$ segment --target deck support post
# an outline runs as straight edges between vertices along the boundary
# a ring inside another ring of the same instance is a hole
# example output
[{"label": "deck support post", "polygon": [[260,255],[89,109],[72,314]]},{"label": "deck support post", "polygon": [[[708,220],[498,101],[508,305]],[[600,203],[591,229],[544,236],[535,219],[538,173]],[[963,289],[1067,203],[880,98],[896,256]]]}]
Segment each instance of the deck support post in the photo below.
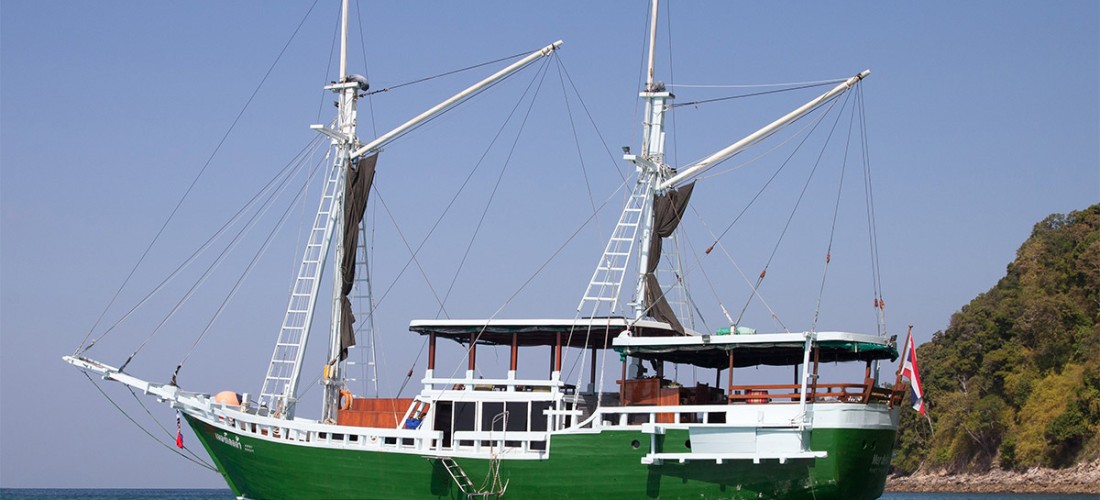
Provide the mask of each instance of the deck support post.
[{"label": "deck support post", "polygon": [[627,382],[627,365],[630,357],[624,354],[622,357],[621,368],[620,393],[620,406],[626,406],[625,395],[625,386]]},{"label": "deck support post", "polygon": [[590,372],[590,377],[589,392],[594,394],[597,392],[596,387],[596,377],[597,361],[596,363],[597,351],[595,344],[592,348]]},{"label": "deck support post", "polygon": [[427,370],[434,370],[435,366],[436,356],[436,334],[434,331],[429,334],[429,349],[427,365]]},{"label": "deck support post", "polygon": [[518,333],[512,333],[511,344],[510,365],[510,369],[513,373],[517,370],[518,360]]},{"label": "deck support post", "polygon": [[816,402],[816,392],[819,376],[820,350],[820,346],[815,346],[813,355],[814,359],[812,381],[812,385],[809,391],[810,397]]},{"label": "deck support post", "polygon": [[734,396],[733,383],[734,356],[732,348],[729,352],[728,381],[728,397],[731,398]]},{"label": "deck support post", "polygon": [[561,333],[559,330],[555,335],[555,342],[553,358],[554,359],[553,370],[555,372],[561,372],[562,350],[562,338]]},{"label": "deck support post", "polygon": [[476,333],[470,333],[469,341],[468,358],[468,369],[471,373],[475,370],[476,362]]}]

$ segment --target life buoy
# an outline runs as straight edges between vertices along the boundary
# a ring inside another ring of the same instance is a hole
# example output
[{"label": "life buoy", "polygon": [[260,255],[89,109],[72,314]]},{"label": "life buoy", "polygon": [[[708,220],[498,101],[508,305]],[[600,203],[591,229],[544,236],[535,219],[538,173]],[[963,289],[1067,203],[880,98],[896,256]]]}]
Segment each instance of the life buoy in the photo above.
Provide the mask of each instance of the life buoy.
[{"label": "life buoy", "polygon": [[344,389],[340,390],[339,410],[348,410],[351,406],[353,398],[352,394],[349,390]]}]

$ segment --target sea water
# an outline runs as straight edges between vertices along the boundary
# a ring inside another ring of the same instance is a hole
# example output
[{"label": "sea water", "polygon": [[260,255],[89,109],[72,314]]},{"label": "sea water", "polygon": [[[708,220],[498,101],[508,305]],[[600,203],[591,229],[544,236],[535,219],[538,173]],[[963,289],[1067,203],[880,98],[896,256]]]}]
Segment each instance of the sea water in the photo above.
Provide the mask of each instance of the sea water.
[{"label": "sea water", "polygon": [[998,493],[886,493],[880,498],[891,500],[999,500],[1003,499],[1011,500],[1100,500],[1097,495],[1083,494],[1020,494]]},{"label": "sea water", "polygon": [[[0,500],[113,500],[117,499],[132,500],[233,500],[234,496],[229,489],[0,489]],[[965,493],[887,493],[880,498],[887,500],[997,500],[1001,499],[1016,500],[1098,500],[1097,495],[1033,494],[987,494]]]},{"label": "sea water", "polygon": [[0,489],[0,499],[7,500],[112,500],[118,499],[137,500],[231,500],[236,498],[229,489],[135,489]]}]

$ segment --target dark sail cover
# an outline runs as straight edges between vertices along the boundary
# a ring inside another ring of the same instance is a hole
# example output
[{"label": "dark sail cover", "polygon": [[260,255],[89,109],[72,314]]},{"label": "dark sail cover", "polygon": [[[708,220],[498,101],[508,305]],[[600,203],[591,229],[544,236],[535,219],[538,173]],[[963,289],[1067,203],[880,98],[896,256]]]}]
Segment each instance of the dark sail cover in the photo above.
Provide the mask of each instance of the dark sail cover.
[{"label": "dark sail cover", "polygon": [[684,333],[684,329],[666,300],[664,294],[655,274],[661,258],[662,244],[662,239],[671,236],[680,223],[694,187],[694,181],[692,183],[667,192],[662,195],[655,195],[653,210],[653,237],[650,238],[649,255],[645,277],[646,282],[645,291],[645,302],[649,315],[659,321],[666,322],[677,332]]},{"label": "dark sail cover", "polygon": [[360,233],[359,225],[362,220],[375,173],[377,154],[361,158],[356,162],[350,163],[346,171],[343,210],[343,252],[340,268],[342,302],[340,344],[340,361],[346,359],[348,348],[356,344],[353,324],[355,320],[348,296],[352,290],[355,277],[357,247]]}]

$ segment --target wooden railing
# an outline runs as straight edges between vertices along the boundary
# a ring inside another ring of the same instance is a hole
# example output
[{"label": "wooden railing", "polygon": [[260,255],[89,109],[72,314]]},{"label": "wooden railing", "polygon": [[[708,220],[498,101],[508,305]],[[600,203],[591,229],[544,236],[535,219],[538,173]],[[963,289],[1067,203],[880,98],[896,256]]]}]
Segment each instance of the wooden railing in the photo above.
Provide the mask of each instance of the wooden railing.
[{"label": "wooden railing", "polygon": [[[895,405],[900,399],[898,388],[893,389],[875,386],[873,379],[866,379],[864,383],[812,384],[808,387],[807,401],[815,403],[828,403],[833,402],[852,403],[890,402]],[[760,404],[774,402],[798,402],[801,398],[801,384],[774,384],[772,385],[754,385],[732,386],[732,393],[727,397],[730,403]]]}]

